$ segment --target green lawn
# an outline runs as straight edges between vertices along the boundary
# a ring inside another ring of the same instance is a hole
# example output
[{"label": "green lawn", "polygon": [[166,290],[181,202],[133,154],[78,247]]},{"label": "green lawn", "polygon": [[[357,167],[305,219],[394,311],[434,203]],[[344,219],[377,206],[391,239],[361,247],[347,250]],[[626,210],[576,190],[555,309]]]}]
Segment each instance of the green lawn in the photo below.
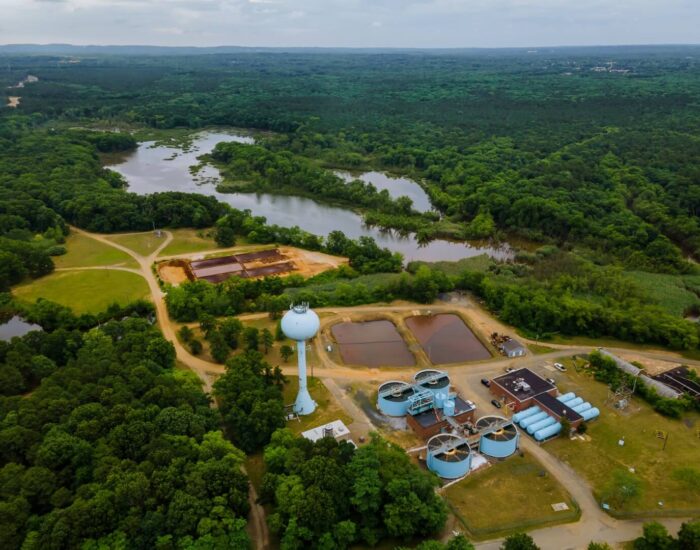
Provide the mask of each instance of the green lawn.
[{"label": "green lawn", "polygon": [[19,300],[33,302],[40,298],[44,298],[72,308],[76,313],[97,313],[105,309],[114,302],[124,305],[134,300],[148,297],[148,288],[144,279],[135,273],[113,270],[100,270],[88,271],[77,271],[56,272],[52,274],[14,288],[13,293]]},{"label": "green lawn", "polygon": [[173,235],[173,239],[169,245],[161,251],[160,256],[168,256],[205,251],[217,248],[217,243],[207,234],[212,230],[208,229],[176,229],[170,231]]},{"label": "green lawn", "polygon": [[154,232],[150,231],[149,232],[126,234],[119,234],[109,235],[107,239],[126,247],[143,256],[147,256],[156,250],[166,239],[164,232],[160,237],[156,236]]},{"label": "green lawn", "polygon": [[540,354],[544,354],[556,351],[555,348],[550,347],[545,345],[537,344],[527,344],[527,346],[532,353],[536,355]]},{"label": "green lawn", "polygon": [[91,238],[78,233],[72,233],[67,237],[65,245],[67,250],[66,254],[61,256],[57,256],[53,258],[56,267],[61,268],[116,265],[127,267],[137,267],[136,261],[124,252]]},{"label": "green lawn", "polygon": [[[567,376],[560,381],[560,392],[574,391],[601,410],[601,417],[589,423],[587,434],[591,441],[569,440],[560,437],[546,444],[547,450],[569,464],[589,481],[597,498],[601,499],[613,471],[635,469],[634,475],[641,482],[642,492],[638,498],[628,501],[620,509],[611,511],[619,515],[651,515],[665,513],[695,515],[700,513],[700,488],[677,478],[679,467],[695,467],[700,475],[700,415],[691,412],[682,420],[675,420],[659,415],[641,400],[633,399],[633,408],[639,410],[624,415],[605,405],[607,386],[594,380],[584,369],[579,372],[570,367]],[[669,435],[666,451],[662,450],[663,441],[656,437],[657,430],[666,431]],[[624,447],[617,444],[624,437]]]},{"label": "green lawn", "polygon": [[[299,434],[304,431],[326,424],[334,420],[341,420],[347,425],[352,424],[352,419],[342,408],[334,397],[319,378],[309,377],[308,382],[309,391],[312,397],[317,404],[317,407],[313,414],[299,417],[299,421],[295,420],[287,422],[287,427],[295,433]],[[288,376],[288,382],[284,388],[284,400],[285,404],[290,404],[294,403],[298,389],[298,376]]]},{"label": "green lawn", "polygon": [[[467,478],[449,487],[444,491],[444,495],[451,509],[462,522],[470,535],[476,538],[491,538],[522,530],[535,528],[550,524],[574,521],[579,518],[579,510],[566,491],[544,468],[534,457],[527,454],[523,457],[515,455],[469,475]],[[555,512],[550,505],[564,501],[569,507],[568,511]]]},{"label": "green lawn", "polygon": [[696,293],[691,290],[700,288],[700,276],[686,276],[659,274],[643,272],[628,272],[627,275],[657,304],[664,308],[668,313],[682,317],[689,308],[700,306],[700,299]]}]

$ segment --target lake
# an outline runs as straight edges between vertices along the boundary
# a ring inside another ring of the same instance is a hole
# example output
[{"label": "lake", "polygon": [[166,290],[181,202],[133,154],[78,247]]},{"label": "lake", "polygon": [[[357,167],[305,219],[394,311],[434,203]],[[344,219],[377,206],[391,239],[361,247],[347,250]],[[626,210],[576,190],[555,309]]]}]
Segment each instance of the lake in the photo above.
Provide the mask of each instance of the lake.
[{"label": "lake", "polygon": [[7,321],[7,322],[0,324],[0,341],[8,341],[15,337],[20,337],[34,330],[42,330],[41,326],[27,322],[18,316],[14,316]]},{"label": "lake", "polygon": [[380,191],[387,190],[389,194],[392,198],[397,198],[403,196],[410,198],[413,203],[413,209],[419,212],[427,212],[432,210],[432,205],[428,196],[421,186],[414,181],[407,178],[391,176],[385,173],[374,171],[359,173],[355,173],[344,171],[334,171],[335,174],[347,182],[357,179],[370,183]]},{"label": "lake", "polygon": [[254,143],[253,137],[240,134],[208,131],[196,135],[191,145],[185,149],[158,145],[153,142],[144,142],[133,152],[125,156],[124,161],[108,167],[123,175],[128,182],[130,191],[141,194],[169,191],[192,192],[212,196],[238,209],[247,209],[257,216],[263,216],[271,223],[286,227],[297,226],[311,233],[324,236],[334,230],[341,230],[347,237],[355,239],[361,236],[372,236],[379,245],[403,254],[406,260],[451,261],[483,254],[499,259],[512,258],[512,250],[506,245],[497,247],[472,245],[441,240],[435,240],[424,246],[419,245],[412,236],[402,237],[393,232],[365,226],[360,215],[350,210],[323,204],[307,198],[263,193],[219,193],[214,186],[220,181],[219,170],[208,164],[194,174],[189,167],[200,164],[196,157],[210,152],[218,142],[233,141],[243,143]]}]

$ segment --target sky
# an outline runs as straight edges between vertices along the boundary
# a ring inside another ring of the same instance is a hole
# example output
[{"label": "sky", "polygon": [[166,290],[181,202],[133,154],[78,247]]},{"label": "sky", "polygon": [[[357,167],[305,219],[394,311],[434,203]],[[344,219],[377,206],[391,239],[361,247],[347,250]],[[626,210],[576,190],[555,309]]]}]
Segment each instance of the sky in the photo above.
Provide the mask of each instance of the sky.
[{"label": "sky", "polygon": [[78,44],[202,46],[230,45],[284,47],[521,47],[577,45],[658,44],[700,43],[700,0],[188,0],[0,0],[0,43],[65,43]]}]

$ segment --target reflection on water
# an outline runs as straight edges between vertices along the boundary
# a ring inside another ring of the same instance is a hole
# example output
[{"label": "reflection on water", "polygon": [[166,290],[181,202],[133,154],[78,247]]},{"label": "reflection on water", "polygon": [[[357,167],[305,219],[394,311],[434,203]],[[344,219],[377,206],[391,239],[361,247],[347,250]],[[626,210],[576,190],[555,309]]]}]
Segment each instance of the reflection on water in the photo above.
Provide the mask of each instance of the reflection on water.
[{"label": "reflection on water", "polygon": [[472,246],[468,244],[437,240],[420,247],[413,237],[401,237],[392,232],[364,226],[361,216],[350,210],[324,205],[306,198],[259,193],[219,193],[213,184],[219,181],[218,169],[208,165],[195,173],[190,172],[190,167],[198,164],[197,156],[210,152],[218,142],[229,141],[252,143],[253,139],[247,136],[215,132],[204,132],[197,135],[191,146],[185,150],[162,146],[154,146],[154,142],[144,142],[122,162],[109,167],[124,176],[128,182],[130,191],[140,194],[169,191],[194,192],[212,196],[238,209],[249,209],[254,215],[266,217],[269,223],[290,227],[295,225],[309,232],[324,236],[334,230],[340,230],[348,237],[354,239],[364,235],[373,237],[380,246],[402,253],[407,261],[416,260],[433,261],[456,260],[486,253],[497,259],[507,259],[513,255],[509,247]]},{"label": "reflection on water", "polygon": [[14,316],[7,321],[7,322],[0,324],[0,341],[8,341],[15,337],[20,337],[34,330],[43,330],[39,325],[27,322],[18,316]]},{"label": "reflection on water", "polygon": [[348,182],[359,179],[367,183],[370,183],[380,191],[387,190],[390,196],[394,198],[405,196],[412,200],[414,210],[421,212],[427,212],[433,209],[429,198],[425,191],[414,181],[404,177],[397,177],[391,176],[385,173],[373,171],[361,173],[353,173],[345,171],[334,171],[335,174]]}]

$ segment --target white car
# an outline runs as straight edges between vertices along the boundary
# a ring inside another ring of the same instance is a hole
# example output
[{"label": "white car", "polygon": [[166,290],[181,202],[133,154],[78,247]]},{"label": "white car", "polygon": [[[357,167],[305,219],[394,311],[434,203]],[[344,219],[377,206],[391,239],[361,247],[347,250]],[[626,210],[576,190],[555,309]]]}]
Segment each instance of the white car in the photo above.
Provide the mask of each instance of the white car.
[{"label": "white car", "polygon": [[562,372],[566,372],[567,370],[567,369],[563,364],[559,363],[554,363],[553,367]]}]

